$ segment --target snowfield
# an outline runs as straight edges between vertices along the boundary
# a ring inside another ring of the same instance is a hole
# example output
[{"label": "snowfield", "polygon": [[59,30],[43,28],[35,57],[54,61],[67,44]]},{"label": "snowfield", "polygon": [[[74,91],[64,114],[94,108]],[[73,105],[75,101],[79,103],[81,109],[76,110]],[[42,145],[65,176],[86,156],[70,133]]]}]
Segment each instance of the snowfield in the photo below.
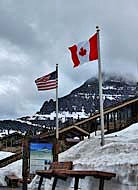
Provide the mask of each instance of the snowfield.
[{"label": "snowfield", "polygon": [[[96,136],[92,136],[90,139],[86,139],[82,141],[68,150],[64,152],[59,155],[59,161],[73,161],[74,169],[83,169],[87,170],[88,169],[105,171],[110,172],[115,172],[118,176],[110,181],[106,181],[105,186],[105,190],[138,190],[138,123],[137,123],[130,126],[130,127],[118,132],[110,134],[105,136],[105,146],[101,147],[100,144],[101,138],[100,140],[100,135]],[[0,169],[0,182],[3,186],[5,184],[3,180],[6,173],[14,173],[20,177],[22,172],[21,173],[22,165],[20,160],[6,167]],[[97,185],[99,180],[96,180],[91,177],[87,177],[84,179],[80,180],[80,185],[81,189],[92,190],[96,190]],[[68,178],[66,182],[59,180],[57,186],[56,190],[71,190],[73,186],[72,178]],[[36,181],[38,181],[37,176],[29,186],[31,190],[36,186]],[[46,190],[50,190],[52,181],[48,180],[45,184]],[[0,151],[0,158],[4,153]]]}]

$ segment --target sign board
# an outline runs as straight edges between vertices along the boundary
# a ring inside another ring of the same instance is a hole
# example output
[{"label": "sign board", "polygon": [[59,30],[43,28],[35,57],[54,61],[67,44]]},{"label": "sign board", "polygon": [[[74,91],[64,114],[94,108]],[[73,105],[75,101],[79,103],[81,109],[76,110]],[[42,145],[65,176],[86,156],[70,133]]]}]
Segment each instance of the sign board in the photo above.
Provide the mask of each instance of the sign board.
[{"label": "sign board", "polygon": [[48,143],[34,142],[30,142],[30,148],[29,146],[30,150],[30,172],[31,174],[35,174],[35,171],[38,170],[45,170],[49,169],[50,164],[53,162],[53,144]]}]

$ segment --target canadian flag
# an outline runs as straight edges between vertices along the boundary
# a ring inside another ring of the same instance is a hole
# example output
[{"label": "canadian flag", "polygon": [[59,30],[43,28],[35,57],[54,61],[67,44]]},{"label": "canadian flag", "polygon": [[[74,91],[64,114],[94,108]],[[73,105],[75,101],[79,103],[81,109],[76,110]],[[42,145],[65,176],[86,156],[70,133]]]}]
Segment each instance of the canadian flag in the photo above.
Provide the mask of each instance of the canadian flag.
[{"label": "canadian flag", "polygon": [[77,44],[78,45],[74,45],[71,47],[69,47],[69,49],[71,52],[72,59],[74,64],[74,67],[76,67],[83,63],[95,60],[99,59],[98,58],[98,52],[97,37],[97,33],[93,35],[88,41],[84,41]]}]

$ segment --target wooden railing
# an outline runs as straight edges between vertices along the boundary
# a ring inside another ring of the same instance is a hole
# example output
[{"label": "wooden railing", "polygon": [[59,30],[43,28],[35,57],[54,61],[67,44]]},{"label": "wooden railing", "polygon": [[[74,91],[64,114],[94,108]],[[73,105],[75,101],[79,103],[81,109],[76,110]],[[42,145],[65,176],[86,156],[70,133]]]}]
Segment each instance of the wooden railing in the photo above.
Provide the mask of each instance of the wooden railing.
[{"label": "wooden railing", "polygon": [[0,161],[0,168],[4,167],[16,161],[21,159],[22,157],[22,153],[20,152],[17,153],[12,155],[1,160]]}]

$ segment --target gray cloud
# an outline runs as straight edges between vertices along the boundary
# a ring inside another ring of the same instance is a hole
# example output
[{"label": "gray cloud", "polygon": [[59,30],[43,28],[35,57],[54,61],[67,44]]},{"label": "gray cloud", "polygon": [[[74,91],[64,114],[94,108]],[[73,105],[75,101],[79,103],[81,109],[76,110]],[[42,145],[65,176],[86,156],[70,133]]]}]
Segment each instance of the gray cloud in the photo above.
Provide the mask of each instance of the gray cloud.
[{"label": "gray cloud", "polygon": [[0,21],[0,101],[1,110],[0,111],[1,118],[13,118],[28,114],[32,114],[39,110],[44,101],[55,97],[55,91],[38,92],[35,85],[34,81],[36,78],[46,74],[54,70],[57,63],[59,64],[59,96],[65,95],[80,85],[89,78],[97,75],[98,69],[97,61],[88,63],[75,69],[73,68],[70,54],[68,47],[75,43],[88,39],[96,30],[96,25],[100,26],[101,57],[103,70],[108,73],[114,73],[123,75],[138,81],[138,73],[137,69],[138,59],[138,45],[137,41],[138,33],[138,25],[136,25],[136,20],[138,20],[138,16],[137,12],[138,8],[138,2],[135,0],[126,2],[125,0],[119,1],[107,0],[109,1],[96,0],[92,1],[74,0],[67,1],[63,0],[51,0],[47,1],[43,0],[40,1],[36,0],[23,1],[15,0],[0,0],[0,10],[1,14]]}]

